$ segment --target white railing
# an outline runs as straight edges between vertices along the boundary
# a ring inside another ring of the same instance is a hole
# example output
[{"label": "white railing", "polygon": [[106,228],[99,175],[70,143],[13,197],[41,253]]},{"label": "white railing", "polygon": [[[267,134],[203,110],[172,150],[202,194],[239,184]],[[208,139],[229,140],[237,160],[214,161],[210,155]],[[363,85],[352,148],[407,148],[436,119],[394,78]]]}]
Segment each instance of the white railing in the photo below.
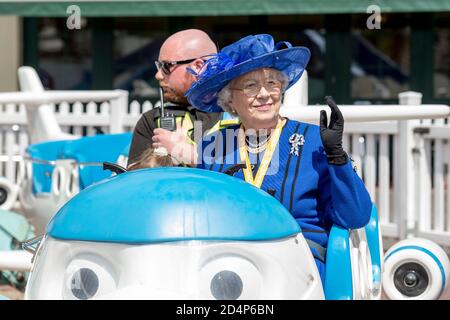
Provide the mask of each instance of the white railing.
[{"label": "white railing", "polygon": [[422,121],[416,128],[416,133],[419,170],[418,173],[418,183],[416,186],[420,195],[420,202],[416,208],[417,224],[417,233],[422,236],[443,244],[450,247],[450,118],[444,119],[438,119],[434,121]]},{"label": "white railing", "polygon": [[22,156],[30,141],[28,130],[27,108],[40,105],[45,102],[47,108],[42,110],[53,115],[64,133],[80,136],[94,135],[100,131],[104,133],[118,133],[131,131],[142,113],[154,107],[148,100],[142,104],[135,101],[128,104],[128,92],[120,90],[112,91],[87,91],[81,92],[63,91],[36,93],[23,92],[9,93],[0,93],[0,176],[5,177],[13,183],[17,183],[19,162],[22,161]]},{"label": "white railing", "polygon": [[[433,121],[410,121],[406,124],[401,121],[393,121],[380,123],[350,124],[346,125],[346,133],[344,139],[344,147],[352,156],[358,169],[358,173],[362,176],[368,189],[378,208],[383,229],[383,235],[397,238],[404,238],[410,235],[422,236],[445,246],[450,246],[450,195],[449,190],[450,176],[449,172],[450,162],[450,130],[449,119],[443,126],[442,121]],[[411,142],[409,149],[404,141],[409,137]],[[404,128],[409,129],[406,134],[402,132]]]},{"label": "white railing", "polygon": [[[449,193],[450,175],[450,130],[449,107],[442,105],[421,105],[421,98],[412,92],[400,98],[401,105],[377,106],[340,106],[346,120],[345,127],[344,146],[351,156],[371,195],[378,207],[384,236],[396,238],[404,238],[410,235],[422,236],[435,241],[442,245],[450,246],[450,197]],[[153,107],[150,102],[140,103],[134,101],[128,104],[121,90],[107,92],[102,92],[94,98],[95,92],[79,93],[65,92],[66,96],[53,93],[35,100],[18,96],[13,97],[0,94],[0,176],[4,176],[15,184],[17,178],[18,164],[29,141],[27,130],[27,120],[24,103],[48,103],[63,131],[77,135],[94,135],[99,129],[106,133],[131,131],[141,114]],[[318,124],[319,113],[317,109],[330,109],[322,107],[290,107],[284,106],[281,113],[295,119]],[[421,120],[407,120],[416,118]]]},{"label": "white railing", "polygon": [[[450,246],[450,117],[434,119],[390,121],[367,123],[347,123],[345,127],[344,146],[352,156],[357,166],[358,172],[364,179],[366,186],[377,205],[383,229],[383,235],[402,239],[409,236],[417,236],[427,238],[445,246]],[[422,108],[432,107],[427,105]]]}]

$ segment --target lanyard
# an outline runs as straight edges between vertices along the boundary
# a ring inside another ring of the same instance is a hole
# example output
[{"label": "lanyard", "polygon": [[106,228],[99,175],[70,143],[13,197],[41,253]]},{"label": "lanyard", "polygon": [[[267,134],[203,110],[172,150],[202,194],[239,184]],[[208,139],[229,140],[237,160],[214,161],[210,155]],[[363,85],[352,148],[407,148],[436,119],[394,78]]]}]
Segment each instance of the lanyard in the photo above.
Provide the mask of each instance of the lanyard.
[{"label": "lanyard", "polygon": [[245,162],[246,166],[243,170],[245,179],[245,181],[259,188],[261,187],[263,181],[266,174],[274,152],[283,128],[284,120],[279,120],[277,125],[275,129],[270,138],[262,160],[255,177],[253,177],[253,173],[251,169],[250,161],[248,155],[247,148],[245,142],[245,135],[244,130],[242,124],[239,130],[238,136],[239,148],[240,160]]}]

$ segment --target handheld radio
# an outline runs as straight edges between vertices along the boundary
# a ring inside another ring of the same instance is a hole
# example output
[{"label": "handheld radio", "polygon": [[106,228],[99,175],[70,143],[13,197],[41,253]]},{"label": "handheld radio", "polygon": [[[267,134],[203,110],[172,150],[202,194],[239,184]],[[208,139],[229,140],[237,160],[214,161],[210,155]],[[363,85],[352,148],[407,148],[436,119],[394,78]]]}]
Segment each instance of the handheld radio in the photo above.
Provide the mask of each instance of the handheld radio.
[{"label": "handheld radio", "polygon": [[171,131],[175,131],[176,129],[176,120],[174,115],[172,114],[170,115],[165,113],[164,102],[163,91],[161,87],[160,88],[160,94],[161,108],[160,127],[166,130]]}]

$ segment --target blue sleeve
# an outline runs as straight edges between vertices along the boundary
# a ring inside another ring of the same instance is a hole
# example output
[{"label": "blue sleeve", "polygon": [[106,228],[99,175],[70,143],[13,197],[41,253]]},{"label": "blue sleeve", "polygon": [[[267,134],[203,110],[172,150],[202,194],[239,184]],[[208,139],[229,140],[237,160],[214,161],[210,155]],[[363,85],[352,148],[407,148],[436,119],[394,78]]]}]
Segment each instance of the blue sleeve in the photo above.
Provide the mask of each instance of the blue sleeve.
[{"label": "blue sleeve", "polygon": [[316,161],[320,162],[319,195],[318,210],[327,223],[336,224],[344,228],[351,229],[356,229],[365,226],[369,221],[372,208],[372,202],[369,194],[363,182],[354,170],[350,160],[345,165],[332,165],[328,164],[326,154],[321,141],[320,133],[316,132],[317,139],[318,155]]}]

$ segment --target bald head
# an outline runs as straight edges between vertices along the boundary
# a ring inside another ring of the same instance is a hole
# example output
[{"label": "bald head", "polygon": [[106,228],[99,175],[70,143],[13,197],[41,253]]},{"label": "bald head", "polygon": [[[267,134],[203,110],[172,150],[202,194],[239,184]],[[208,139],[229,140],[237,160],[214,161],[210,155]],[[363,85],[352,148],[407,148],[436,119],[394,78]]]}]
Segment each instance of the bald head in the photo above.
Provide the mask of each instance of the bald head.
[{"label": "bald head", "polygon": [[188,29],[176,33],[167,38],[161,47],[160,52],[160,59],[163,54],[163,56],[172,57],[167,60],[183,60],[201,57],[210,54],[217,53],[217,49],[214,43],[205,32],[197,29]]},{"label": "bald head", "polygon": [[207,34],[201,30],[193,29],[188,29],[176,33],[172,35],[165,41],[161,47],[159,55],[159,61],[171,62],[188,60],[190,62],[173,65],[170,69],[169,73],[159,69],[155,76],[164,92],[164,100],[186,106],[188,102],[184,94],[196,80],[195,76],[187,71],[188,68],[195,72],[200,72],[201,69],[205,62],[205,58],[200,58],[217,52],[216,46]]}]

